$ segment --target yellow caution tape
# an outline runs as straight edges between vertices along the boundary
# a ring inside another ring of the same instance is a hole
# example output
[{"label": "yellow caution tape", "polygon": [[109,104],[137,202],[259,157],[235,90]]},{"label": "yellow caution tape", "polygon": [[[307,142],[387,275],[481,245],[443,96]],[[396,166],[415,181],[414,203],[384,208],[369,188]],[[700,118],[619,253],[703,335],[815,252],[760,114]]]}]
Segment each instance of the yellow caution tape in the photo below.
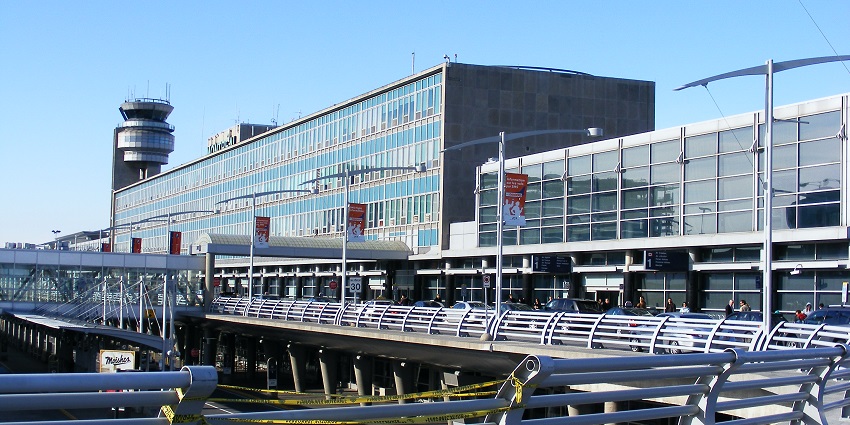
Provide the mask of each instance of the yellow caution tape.
[{"label": "yellow caution tape", "polygon": [[388,419],[369,419],[361,421],[317,420],[310,420],[306,419],[296,420],[275,420],[271,419],[267,420],[255,419],[220,419],[226,421],[230,421],[247,422],[261,424],[304,425],[351,425],[374,424],[415,424],[437,422],[445,422],[457,419],[467,419],[486,416],[486,415],[505,412],[514,409],[524,407],[520,405],[489,410],[483,410],[450,414],[396,418]]},{"label": "yellow caution tape", "polygon": [[509,379],[511,383],[515,390],[515,402],[519,405],[522,401],[523,382],[519,379],[512,373]]},{"label": "yellow caution tape", "polygon": [[166,405],[162,406],[161,410],[164,416],[168,419],[170,423],[175,424],[196,422],[200,421],[205,422],[203,415],[194,415],[176,414],[171,406]]}]

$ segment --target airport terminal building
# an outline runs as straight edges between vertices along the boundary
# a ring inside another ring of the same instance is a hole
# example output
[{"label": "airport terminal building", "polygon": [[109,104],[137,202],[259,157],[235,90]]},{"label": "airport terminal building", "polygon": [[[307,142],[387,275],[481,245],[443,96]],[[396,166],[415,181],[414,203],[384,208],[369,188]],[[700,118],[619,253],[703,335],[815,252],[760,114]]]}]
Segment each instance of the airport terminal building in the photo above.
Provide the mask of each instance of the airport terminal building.
[{"label": "airport terminal building", "polygon": [[[315,245],[343,239],[346,186],[350,202],[365,204],[366,247],[396,243],[392,255],[348,259],[346,276],[362,278],[361,299],[407,295],[410,299],[484,300],[485,278],[496,273],[497,164],[487,160],[498,155],[497,144],[485,144],[446,153],[444,149],[479,138],[528,130],[604,128],[604,141],[581,135],[548,135],[518,140],[506,146],[507,171],[528,174],[526,226],[504,228],[503,297],[510,293],[527,300],[566,296],[610,299],[614,304],[644,296],[649,304],[662,306],[667,297],[700,309],[721,310],[729,299],[745,298],[759,310],[763,199],[763,114],[757,113],[654,131],[654,82],[592,76],[566,71],[445,63],[245,140],[218,146],[205,157],[114,190],[112,250],[129,251],[137,238],[142,252],[167,252],[169,232],[182,232],[182,254],[211,253],[214,246],[248,244],[253,215],[270,218],[270,245],[282,250],[255,250],[253,263],[244,256],[220,252],[205,272],[220,292],[244,292],[252,270],[253,293],[279,297],[339,296],[340,244],[328,243],[324,254],[310,258],[269,256],[271,252],[299,252],[295,241],[309,239]],[[775,305],[784,312],[802,307],[808,301],[831,303],[840,301],[842,282],[848,281],[847,208],[845,182],[847,95],[776,108],[774,163],[774,233]],[[656,252],[684,259],[662,270],[645,268],[644,259]],[[424,172],[402,169],[359,172],[368,168],[423,166]],[[346,183],[344,178],[326,178],[347,169],[359,171]]]}]

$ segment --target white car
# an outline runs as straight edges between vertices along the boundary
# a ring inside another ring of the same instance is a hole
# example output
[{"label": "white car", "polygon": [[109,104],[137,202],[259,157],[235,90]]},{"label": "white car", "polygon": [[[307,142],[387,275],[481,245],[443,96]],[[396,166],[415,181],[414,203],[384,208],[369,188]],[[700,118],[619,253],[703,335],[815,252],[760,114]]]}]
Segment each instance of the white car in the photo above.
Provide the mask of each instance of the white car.
[{"label": "white car", "polygon": [[472,309],[477,310],[488,310],[493,308],[488,306],[482,302],[478,301],[458,301],[451,307],[454,309],[468,310]]}]

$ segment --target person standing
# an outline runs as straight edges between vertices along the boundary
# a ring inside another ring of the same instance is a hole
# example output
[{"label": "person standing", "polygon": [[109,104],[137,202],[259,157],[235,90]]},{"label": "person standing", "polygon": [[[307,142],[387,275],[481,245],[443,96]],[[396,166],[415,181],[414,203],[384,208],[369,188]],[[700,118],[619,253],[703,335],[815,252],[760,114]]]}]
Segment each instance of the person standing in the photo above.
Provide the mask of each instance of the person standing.
[{"label": "person standing", "polygon": [[672,300],[672,298],[668,298],[668,299],[665,305],[665,312],[674,312],[676,311],[676,307]]},{"label": "person standing", "polygon": [[725,308],[725,316],[728,317],[732,314],[734,313],[734,300],[730,299],[728,303]]},{"label": "person standing", "polygon": [[640,296],[637,304],[636,307],[639,308],[645,309],[647,307],[646,302],[643,296]]},{"label": "person standing", "polygon": [[747,302],[743,299],[741,300],[740,301],[740,311],[745,312],[751,311],[751,308]]},{"label": "person standing", "polygon": [[803,311],[803,315],[804,313],[807,317],[813,312],[812,305],[811,303],[807,303],[804,310]]},{"label": "person standing", "polygon": [[690,313],[690,309],[687,302],[683,302],[682,304],[682,308],[680,310],[681,313]]}]

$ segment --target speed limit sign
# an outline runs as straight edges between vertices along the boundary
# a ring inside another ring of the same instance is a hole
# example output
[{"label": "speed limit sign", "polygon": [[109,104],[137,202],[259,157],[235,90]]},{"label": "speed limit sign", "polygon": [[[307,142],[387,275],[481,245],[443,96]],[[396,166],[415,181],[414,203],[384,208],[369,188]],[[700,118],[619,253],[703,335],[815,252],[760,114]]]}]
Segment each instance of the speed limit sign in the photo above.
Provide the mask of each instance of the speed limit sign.
[{"label": "speed limit sign", "polygon": [[352,277],[350,278],[349,279],[349,291],[352,292],[357,293],[361,291],[361,287],[362,279],[361,277]]},{"label": "speed limit sign", "polygon": [[491,285],[490,275],[483,275],[483,287],[488,289],[492,286]]}]

